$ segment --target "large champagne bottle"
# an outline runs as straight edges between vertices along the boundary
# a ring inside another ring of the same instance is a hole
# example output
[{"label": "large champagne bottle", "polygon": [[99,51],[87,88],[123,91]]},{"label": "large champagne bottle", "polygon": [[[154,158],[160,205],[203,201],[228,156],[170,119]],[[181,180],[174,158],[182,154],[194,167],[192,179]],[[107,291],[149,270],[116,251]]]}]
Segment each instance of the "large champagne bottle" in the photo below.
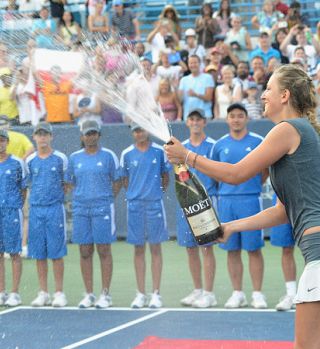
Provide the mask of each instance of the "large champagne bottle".
[{"label": "large champagne bottle", "polygon": [[217,215],[212,205],[211,200],[204,187],[195,174],[188,170],[187,165],[180,164],[174,166],[175,176],[175,185],[176,195],[185,216],[196,241],[200,245],[206,244],[210,242],[214,241],[223,236],[223,231]]}]

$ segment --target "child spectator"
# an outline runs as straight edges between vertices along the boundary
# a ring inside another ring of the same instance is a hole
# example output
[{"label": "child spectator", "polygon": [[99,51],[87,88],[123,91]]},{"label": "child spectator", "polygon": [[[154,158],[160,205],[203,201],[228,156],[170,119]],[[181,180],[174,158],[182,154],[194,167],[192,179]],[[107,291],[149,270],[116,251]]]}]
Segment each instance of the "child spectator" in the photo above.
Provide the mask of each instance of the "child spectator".
[{"label": "child spectator", "polygon": [[176,93],[171,86],[169,79],[161,79],[159,85],[159,93],[156,99],[157,102],[159,102],[161,109],[166,120],[171,121],[182,121],[182,108],[181,103]]},{"label": "child spectator", "polygon": [[242,103],[245,107],[248,113],[249,120],[250,119],[261,119],[262,117],[262,104],[258,94],[258,87],[256,83],[252,81],[250,81],[247,89],[245,92],[247,96],[247,97],[243,99]]}]

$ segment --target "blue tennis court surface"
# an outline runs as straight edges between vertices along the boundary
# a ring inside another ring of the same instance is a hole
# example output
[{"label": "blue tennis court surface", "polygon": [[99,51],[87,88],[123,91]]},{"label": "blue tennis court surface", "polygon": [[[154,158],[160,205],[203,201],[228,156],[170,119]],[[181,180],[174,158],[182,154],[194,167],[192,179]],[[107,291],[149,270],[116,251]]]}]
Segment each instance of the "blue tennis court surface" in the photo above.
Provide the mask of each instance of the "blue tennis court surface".
[{"label": "blue tennis court surface", "polygon": [[0,312],[0,349],[70,349],[74,348],[103,349],[128,349],[136,347],[150,336],[169,339],[202,340],[277,341],[292,342],[294,337],[294,312],[276,312],[272,310],[261,311],[251,310],[244,310],[228,311],[223,309],[197,310],[189,309],[134,310],[125,308],[113,308],[106,310],[80,310],[76,308],[67,308],[61,309],[43,308],[37,309],[26,307],[21,307]]}]

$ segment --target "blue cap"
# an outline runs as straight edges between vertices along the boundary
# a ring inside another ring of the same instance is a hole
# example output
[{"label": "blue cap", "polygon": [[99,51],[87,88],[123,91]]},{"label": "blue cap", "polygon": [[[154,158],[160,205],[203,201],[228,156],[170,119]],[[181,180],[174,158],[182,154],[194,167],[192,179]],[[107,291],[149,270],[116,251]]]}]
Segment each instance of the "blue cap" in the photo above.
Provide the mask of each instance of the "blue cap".
[{"label": "blue cap", "polygon": [[112,6],[118,6],[123,4],[122,0],[113,0],[112,4],[114,5]]},{"label": "blue cap", "polygon": [[199,108],[196,109],[192,110],[191,110],[188,115],[187,117],[189,117],[193,115],[196,115],[204,119],[206,119],[206,117],[204,112],[205,111]]},{"label": "blue cap", "polygon": [[94,132],[100,133],[101,132],[101,128],[99,124],[94,120],[85,120],[81,126],[81,132],[84,136],[85,135],[88,133],[93,131]]},{"label": "blue cap", "polygon": [[231,112],[232,110],[237,109],[242,110],[247,116],[248,114],[247,109],[245,107],[242,103],[239,103],[238,102],[231,104],[227,109],[227,113]]},{"label": "blue cap", "polygon": [[51,124],[47,122],[39,122],[35,127],[33,133],[34,134],[35,134],[40,131],[44,131],[44,132],[52,134],[53,132],[53,130]]},{"label": "blue cap", "polygon": [[140,125],[136,123],[132,123],[130,126],[132,132],[139,130],[142,130],[143,129]]}]

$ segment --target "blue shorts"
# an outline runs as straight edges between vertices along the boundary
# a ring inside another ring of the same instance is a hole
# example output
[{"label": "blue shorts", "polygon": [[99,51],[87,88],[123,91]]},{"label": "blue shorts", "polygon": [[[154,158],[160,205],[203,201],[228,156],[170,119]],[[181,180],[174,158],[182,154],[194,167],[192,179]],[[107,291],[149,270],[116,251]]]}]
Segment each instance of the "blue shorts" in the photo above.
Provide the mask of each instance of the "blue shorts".
[{"label": "blue shorts", "polygon": [[22,245],[23,217],[21,209],[13,208],[0,208],[0,253],[7,252],[5,253],[16,254],[22,251]]},{"label": "blue shorts", "polygon": [[[282,247],[294,247],[295,243],[293,236],[292,230],[292,226],[288,223],[289,224],[284,224],[277,226],[271,228],[270,237],[270,242],[273,246]],[[277,200],[276,194],[274,194],[272,199],[273,205],[275,205]]]},{"label": "blue shorts", "polygon": [[166,216],[162,200],[154,201],[134,200],[130,200],[127,204],[128,228],[127,242],[134,245],[141,246],[148,242],[151,244],[157,244],[168,240],[169,239],[167,227]]},{"label": "blue shorts", "polygon": [[[197,247],[199,246],[194,238],[194,237],[189,226],[182,209],[181,208],[178,203],[177,208],[176,214],[177,228],[177,241],[180,246],[190,248]],[[211,199],[214,206],[216,210],[217,204],[217,200],[215,196],[214,195]],[[213,243],[209,243],[201,246],[209,246],[213,245]]]},{"label": "blue shorts", "polygon": [[106,202],[103,206],[92,207],[80,206],[73,206],[73,225],[72,242],[80,245],[87,244],[110,244],[116,240],[115,218],[114,209],[114,203],[110,202]]},{"label": "blue shorts", "polygon": [[67,254],[66,239],[66,218],[64,206],[60,203],[47,206],[30,206],[29,219],[28,251],[28,256],[35,259],[58,259],[63,257]]},{"label": "blue shorts", "polygon": [[293,236],[292,230],[292,226],[288,223],[289,224],[283,224],[278,226],[272,227],[270,234],[270,242],[273,246],[284,247],[294,247],[295,243]]},{"label": "blue shorts", "polygon": [[[261,211],[261,201],[259,196],[251,195],[241,195],[237,196],[220,196],[218,202],[218,207],[219,217],[221,222],[228,222],[234,220],[248,217],[256,214]],[[264,246],[263,234],[261,230],[257,230],[253,231],[247,231],[236,233],[230,236],[227,242],[219,245],[224,250],[231,251],[243,249],[247,251],[255,251]]]}]

